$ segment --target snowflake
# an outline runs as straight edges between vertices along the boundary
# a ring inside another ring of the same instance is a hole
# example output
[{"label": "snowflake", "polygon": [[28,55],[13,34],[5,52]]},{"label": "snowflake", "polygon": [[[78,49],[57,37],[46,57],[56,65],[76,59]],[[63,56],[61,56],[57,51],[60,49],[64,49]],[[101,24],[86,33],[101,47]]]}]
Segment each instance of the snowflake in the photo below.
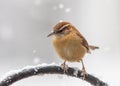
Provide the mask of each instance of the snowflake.
[{"label": "snowflake", "polygon": [[59,6],[60,9],[64,8],[64,4],[60,3]]},{"label": "snowflake", "polygon": [[67,13],[71,11],[71,8],[66,8],[65,11]]},{"label": "snowflake", "polygon": [[38,57],[34,57],[33,61],[35,64],[39,64],[40,62],[40,58]]}]

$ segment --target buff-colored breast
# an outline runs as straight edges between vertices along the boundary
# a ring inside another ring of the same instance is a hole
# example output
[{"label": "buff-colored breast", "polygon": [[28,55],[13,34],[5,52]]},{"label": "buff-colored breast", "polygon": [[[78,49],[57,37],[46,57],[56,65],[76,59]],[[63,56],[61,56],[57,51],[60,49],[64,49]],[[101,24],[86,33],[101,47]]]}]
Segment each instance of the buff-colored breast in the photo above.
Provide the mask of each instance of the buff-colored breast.
[{"label": "buff-colored breast", "polygon": [[53,45],[55,49],[58,54],[62,59],[67,61],[74,62],[76,61],[77,62],[81,60],[84,56],[86,52],[87,52],[85,47],[81,44],[82,41],[80,37],[73,33],[66,35],[62,37],[57,38],[59,37],[56,38],[55,36],[53,39]]}]

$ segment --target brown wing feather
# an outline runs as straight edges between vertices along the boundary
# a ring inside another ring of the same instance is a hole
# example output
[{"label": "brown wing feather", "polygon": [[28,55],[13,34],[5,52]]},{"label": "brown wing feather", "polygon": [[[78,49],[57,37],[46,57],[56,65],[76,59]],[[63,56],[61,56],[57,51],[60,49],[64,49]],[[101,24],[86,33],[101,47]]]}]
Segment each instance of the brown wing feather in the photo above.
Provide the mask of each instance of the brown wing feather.
[{"label": "brown wing feather", "polygon": [[77,34],[82,40],[82,45],[86,48],[88,53],[91,53],[89,47],[88,43],[84,37],[79,33],[79,35],[77,32]]},{"label": "brown wing feather", "polygon": [[73,26],[71,27],[73,28],[77,31],[75,31],[78,36],[82,39],[82,45],[86,48],[88,53],[91,53],[89,47],[88,42],[86,40],[78,30]]}]

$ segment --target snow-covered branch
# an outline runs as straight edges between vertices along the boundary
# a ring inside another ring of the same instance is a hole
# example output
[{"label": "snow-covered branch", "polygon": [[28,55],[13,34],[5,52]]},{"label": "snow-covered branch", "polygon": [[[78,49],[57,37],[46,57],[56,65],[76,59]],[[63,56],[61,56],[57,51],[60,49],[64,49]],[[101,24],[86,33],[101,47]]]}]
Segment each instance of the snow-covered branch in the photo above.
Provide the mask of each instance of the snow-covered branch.
[{"label": "snow-covered branch", "polygon": [[[16,70],[9,72],[5,75],[4,76],[0,81],[0,86],[9,86],[15,82],[22,79],[32,76],[38,75],[49,74],[62,74],[66,75],[71,76],[82,79],[82,75],[81,72],[82,74],[81,70],[79,70],[76,68],[68,67],[67,71],[65,74],[63,70],[60,66],[52,65],[46,65],[44,66],[38,65],[36,66],[29,66],[25,67],[22,69]],[[87,74],[85,80],[86,81],[89,83],[90,83],[94,86],[108,86],[107,84],[95,77],[89,74]]]}]

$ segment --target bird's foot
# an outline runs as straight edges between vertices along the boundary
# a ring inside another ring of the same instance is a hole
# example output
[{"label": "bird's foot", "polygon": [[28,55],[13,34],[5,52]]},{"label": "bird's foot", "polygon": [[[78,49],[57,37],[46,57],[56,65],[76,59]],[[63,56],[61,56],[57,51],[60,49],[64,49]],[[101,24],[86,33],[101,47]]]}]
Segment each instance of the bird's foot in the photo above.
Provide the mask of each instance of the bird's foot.
[{"label": "bird's foot", "polygon": [[67,73],[68,65],[67,66],[64,62],[62,65],[61,63],[61,68],[63,69],[64,73]]},{"label": "bird's foot", "polygon": [[81,75],[83,80],[85,80],[87,73],[84,67],[83,66],[82,71]]}]

